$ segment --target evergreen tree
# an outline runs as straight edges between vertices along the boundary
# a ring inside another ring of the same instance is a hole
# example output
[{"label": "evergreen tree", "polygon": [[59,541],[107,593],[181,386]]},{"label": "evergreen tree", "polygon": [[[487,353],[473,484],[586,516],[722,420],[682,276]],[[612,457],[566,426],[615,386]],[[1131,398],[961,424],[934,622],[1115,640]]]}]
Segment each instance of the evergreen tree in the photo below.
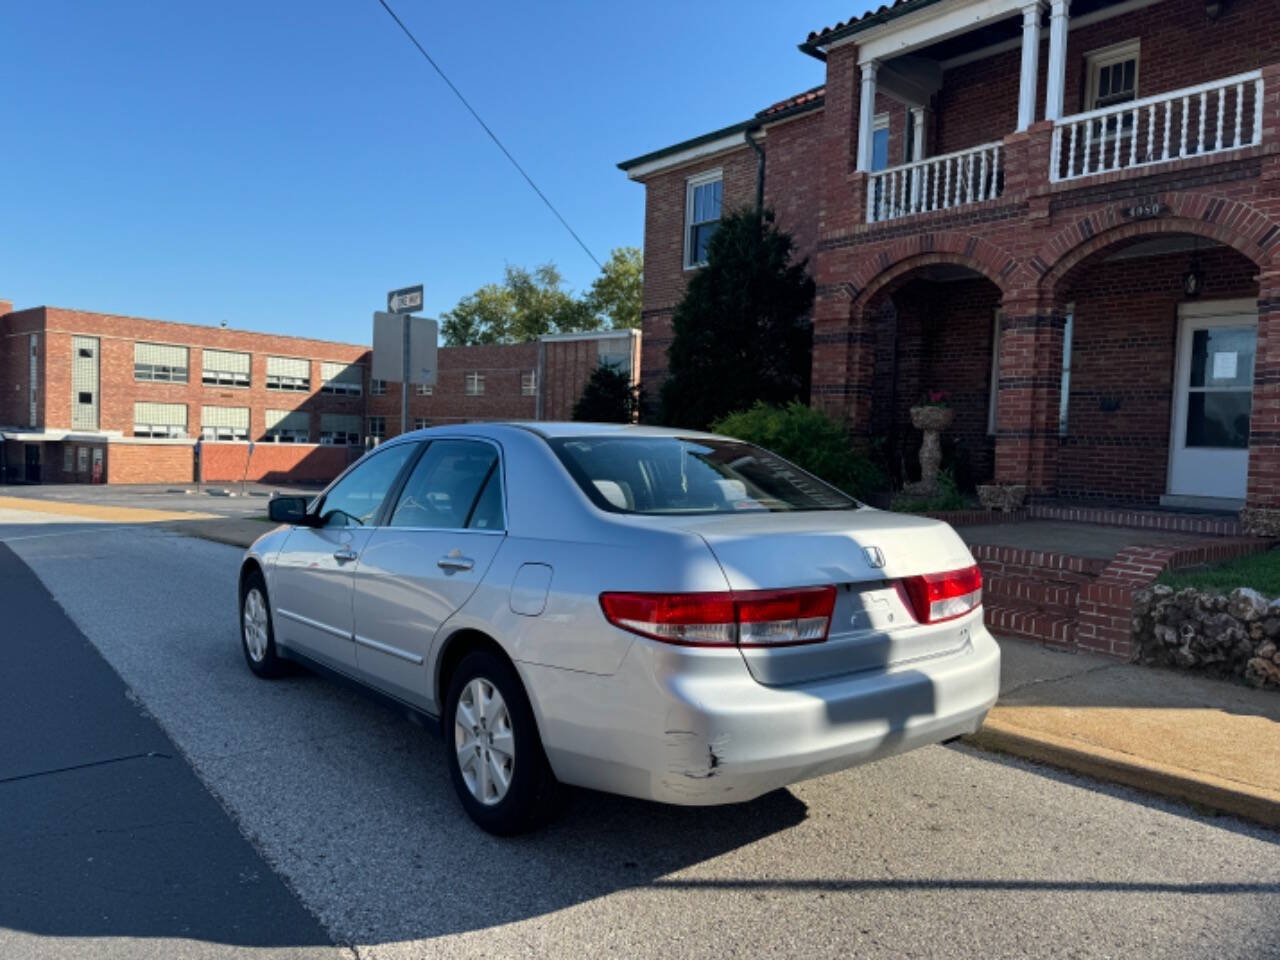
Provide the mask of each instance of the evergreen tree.
[{"label": "evergreen tree", "polygon": [[791,262],[794,246],[789,235],[777,230],[771,210],[758,215],[754,209],[742,209],[725,217],[708,243],[707,263],[692,277],[673,318],[674,336],[668,352],[668,378],[661,391],[661,421],[667,425],[702,428],[726,414],[750,408],[757,402],[781,406],[805,396],[811,360],[811,331],[808,319],[816,289],[807,272],[807,261]]}]

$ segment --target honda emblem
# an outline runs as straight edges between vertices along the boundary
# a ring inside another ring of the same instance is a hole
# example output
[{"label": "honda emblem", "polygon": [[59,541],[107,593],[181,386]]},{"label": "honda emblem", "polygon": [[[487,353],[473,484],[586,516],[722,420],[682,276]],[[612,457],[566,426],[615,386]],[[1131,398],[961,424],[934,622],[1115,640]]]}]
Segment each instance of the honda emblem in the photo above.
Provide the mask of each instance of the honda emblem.
[{"label": "honda emblem", "polygon": [[875,546],[868,546],[863,548],[864,556],[869,566],[874,569],[879,569],[884,567],[885,563],[885,559],[881,550]]}]

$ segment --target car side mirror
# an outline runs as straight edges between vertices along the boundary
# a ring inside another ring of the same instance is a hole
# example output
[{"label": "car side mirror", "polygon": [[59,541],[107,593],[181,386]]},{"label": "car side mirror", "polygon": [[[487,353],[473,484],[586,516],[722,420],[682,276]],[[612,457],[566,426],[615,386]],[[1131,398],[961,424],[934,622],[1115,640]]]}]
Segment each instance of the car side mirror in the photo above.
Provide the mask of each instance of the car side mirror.
[{"label": "car side mirror", "polygon": [[271,522],[308,526],[313,525],[313,518],[307,514],[308,499],[300,496],[279,496],[271,499],[268,504],[268,515]]}]

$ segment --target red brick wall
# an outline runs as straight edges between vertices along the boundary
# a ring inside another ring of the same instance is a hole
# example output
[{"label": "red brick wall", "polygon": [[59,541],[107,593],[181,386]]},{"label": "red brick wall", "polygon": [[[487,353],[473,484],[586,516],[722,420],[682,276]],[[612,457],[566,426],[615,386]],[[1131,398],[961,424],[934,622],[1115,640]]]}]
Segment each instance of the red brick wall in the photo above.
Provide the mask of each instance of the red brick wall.
[{"label": "red brick wall", "polygon": [[107,482],[114,484],[160,483],[177,484],[189,484],[194,480],[192,446],[188,444],[108,443],[105,464]]},{"label": "red brick wall", "polygon": [[[433,425],[482,420],[506,419],[533,420],[536,416],[536,397],[521,395],[521,376],[537,368],[538,346],[536,342],[519,344],[439,348],[437,381],[430,396],[418,396],[415,388],[410,387],[409,428],[414,418],[425,418]],[[401,403],[401,386],[399,382],[388,382],[385,396],[368,395],[367,416],[386,416],[387,437],[398,434]],[[468,372],[477,372],[485,376],[484,395],[470,396],[465,395],[465,379]]]},{"label": "red brick wall", "polygon": [[[725,212],[755,204],[757,157],[747,145],[731,151],[646,178],[645,247],[641,372],[644,389],[651,400],[658,397],[667,370],[667,351],[672,337],[671,317],[693,272],[683,269],[686,180],[696,175],[719,167],[725,172],[721,207]],[[823,111],[819,109],[766,127],[761,143],[766,155],[765,204],[774,210],[779,228],[793,235],[797,260],[810,257],[816,244],[821,183],[812,144],[823,130]],[[904,117],[886,100],[882,106],[891,113],[891,156],[901,156]]]},{"label": "red brick wall", "polygon": [[[251,458],[247,443],[218,443],[206,442],[201,444],[201,461],[202,483],[238,483],[247,476],[248,482],[286,483],[328,482],[364,452],[361,448],[353,447],[292,444],[257,443]],[[187,448],[188,461],[192,452]],[[188,477],[191,471],[188,463]]]},{"label": "red brick wall", "polygon": [[[38,394],[36,424],[30,424],[29,407],[29,339],[31,332],[40,335],[41,365],[45,354],[45,342],[42,313],[38,309],[15,312],[4,310],[0,316],[0,426],[35,426],[40,424],[44,415],[43,389]],[[40,379],[44,381],[44,369],[40,369]]]}]

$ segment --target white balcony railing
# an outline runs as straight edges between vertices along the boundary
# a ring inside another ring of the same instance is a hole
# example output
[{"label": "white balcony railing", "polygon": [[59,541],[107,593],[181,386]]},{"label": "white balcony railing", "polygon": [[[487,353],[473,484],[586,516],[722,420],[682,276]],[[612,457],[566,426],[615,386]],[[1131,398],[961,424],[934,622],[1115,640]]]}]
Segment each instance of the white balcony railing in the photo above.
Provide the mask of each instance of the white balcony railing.
[{"label": "white balcony railing", "polygon": [[1262,136],[1263,82],[1259,70],[1232,77],[1063,118],[1054,129],[1049,178],[1054,182],[1195,156],[1202,156],[1260,144]]},{"label": "white balcony railing", "polygon": [[1002,193],[1001,144],[997,141],[966,150],[929,158],[872,173],[869,178],[867,219],[869,223],[886,221],[909,215],[945,209],[996,198]]}]

